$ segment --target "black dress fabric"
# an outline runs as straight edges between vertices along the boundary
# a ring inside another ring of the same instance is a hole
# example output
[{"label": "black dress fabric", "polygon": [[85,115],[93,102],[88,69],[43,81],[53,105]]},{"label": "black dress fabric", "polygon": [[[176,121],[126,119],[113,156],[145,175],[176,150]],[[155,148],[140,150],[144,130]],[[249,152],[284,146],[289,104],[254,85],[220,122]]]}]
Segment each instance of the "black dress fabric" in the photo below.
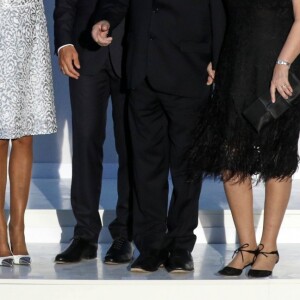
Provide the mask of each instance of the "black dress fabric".
[{"label": "black dress fabric", "polygon": [[[300,126],[300,99],[296,100],[296,106],[268,125],[258,134],[244,118],[242,114],[243,110],[269,89],[275,64],[294,22],[293,5],[291,0],[224,0],[227,14],[227,30],[217,71],[215,91],[205,113],[201,116],[195,132],[195,142],[191,154],[191,160],[193,177],[205,175],[219,176],[223,171],[228,170],[225,180],[237,175],[243,180],[248,176],[258,175],[257,179],[265,181],[271,178],[282,179],[295,173],[297,169],[299,160],[298,151],[298,142]],[[300,63],[299,58],[292,64],[291,70],[300,78]]]}]

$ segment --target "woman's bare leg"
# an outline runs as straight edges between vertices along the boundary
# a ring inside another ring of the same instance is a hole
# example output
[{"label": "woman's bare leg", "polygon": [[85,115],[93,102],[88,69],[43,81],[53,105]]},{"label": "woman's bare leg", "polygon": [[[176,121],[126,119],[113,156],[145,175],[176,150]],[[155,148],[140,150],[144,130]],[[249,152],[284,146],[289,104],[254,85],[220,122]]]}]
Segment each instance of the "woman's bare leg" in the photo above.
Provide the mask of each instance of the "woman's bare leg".
[{"label": "woman's bare leg", "polygon": [[[253,208],[253,201],[252,184],[250,177],[241,183],[237,182],[236,178],[233,179],[224,183],[224,187],[227,198],[231,211],[234,222],[237,232],[239,240],[240,245],[248,244],[250,245],[243,250],[255,250],[257,246],[255,235],[254,223]],[[241,253],[238,253],[230,263],[228,266],[239,269],[242,269],[246,264],[252,263],[254,256],[252,253],[243,252],[244,262]]]},{"label": "woman's bare leg", "polygon": [[12,145],[9,169],[10,184],[11,188],[10,193],[11,193],[10,206],[10,216],[9,231],[12,251],[16,255],[23,255],[28,254],[26,246],[24,231],[25,228],[24,221],[25,210],[27,205],[29,193],[32,169],[33,153],[33,139],[30,135],[29,137],[23,137],[12,141]]},{"label": "woman's bare leg", "polygon": [[[277,249],[277,239],[280,228],[289,200],[291,192],[292,184],[292,179],[288,177],[285,181],[280,181],[273,179],[267,181],[266,184],[265,207],[264,212],[264,221],[262,237],[260,243],[264,245],[263,251],[267,252],[271,252]],[[268,270],[272,271],[278,258],[276,255],[269,255],[266,257],[263,255],[258,255],[254,265],[253,265],[252,269],[263,270]]]},{"label": "woman's bare leg", "polygon": [[9,140],[0,140],[0,257],[3,257],[11,255],[8,243],[7,229],[7,225],[6,220],[4,209],[5,203],[5,193],[7,181],[7,162],[8,152]]}]

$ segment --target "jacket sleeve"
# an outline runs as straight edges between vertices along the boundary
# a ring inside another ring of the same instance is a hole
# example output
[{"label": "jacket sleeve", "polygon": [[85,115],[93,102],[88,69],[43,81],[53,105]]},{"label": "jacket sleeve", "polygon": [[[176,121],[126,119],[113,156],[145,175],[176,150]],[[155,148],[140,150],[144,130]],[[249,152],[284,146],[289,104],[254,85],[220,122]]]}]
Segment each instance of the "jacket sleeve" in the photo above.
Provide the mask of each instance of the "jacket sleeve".
[{"label": "jacket sleeve", "polygon": [[226,25],[226,19],[224,7],[222,1],[223,0],[210,0],[211,17],[212,25],[212,41],[213,39],[212,46],[212,61],[213,69],[216,69],[218,61],[222,46]]},{"label": "jacket sleeve", "polygon": [[105,20],[109,22],[112,30],[118,26],[120,24],[127,14],[129,8],[130,2],[130,0],[100,0],[97,7],[95,15],[95,23],[96,23],[102,20]]},{"label": "jacket sleeve", "polygon": [[54,21],[54,31],[55,51],[56,55],[58,50],[62,46],[68,44],[74,44],[73,35],[73,29],[75,21],[77,6],[78,0],[55,0]]}]

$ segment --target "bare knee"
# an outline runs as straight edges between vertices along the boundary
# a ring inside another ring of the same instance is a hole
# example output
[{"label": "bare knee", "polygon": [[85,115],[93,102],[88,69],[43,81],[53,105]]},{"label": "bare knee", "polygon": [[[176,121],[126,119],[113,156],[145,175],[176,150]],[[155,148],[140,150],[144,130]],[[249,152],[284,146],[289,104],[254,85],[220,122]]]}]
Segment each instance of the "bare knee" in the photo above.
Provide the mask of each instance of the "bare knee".
[{"label": "bare knee", "polygon": [[7,146],[9,144],[9,140],[7,139],[0,139],[0,146]]},{"label": "bare knee", "polygon": [[252,186],[251,176],[248,176],[244,174],[235,173],[229,170],[226,170],[221,173],[222,179],[225,185],[228,186],[234,186],[238,185],[249,186],[250,189]]},{"label": "bare knee", "polygon": [[2,150],[3,149],[7,149],[9,144],[9,140],[1,139],[0,140],[0,149]]},{"label": "bare knee", "polygon": [[31,136],[25,136],[27,137],[23,137],[16,139],[12,140],[12,147],[14,147],[31,148],[33,143],[33,137]]}]

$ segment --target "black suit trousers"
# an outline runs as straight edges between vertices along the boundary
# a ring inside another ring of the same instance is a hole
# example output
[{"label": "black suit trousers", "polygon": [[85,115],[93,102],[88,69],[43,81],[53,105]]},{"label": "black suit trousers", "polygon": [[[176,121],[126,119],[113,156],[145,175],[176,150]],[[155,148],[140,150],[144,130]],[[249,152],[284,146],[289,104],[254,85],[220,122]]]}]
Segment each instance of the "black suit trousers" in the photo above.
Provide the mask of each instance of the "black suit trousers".
[{"label": "black suit trousers", "polygon": [[103,144],[105,139],[106,125],[106,116],[109,97],[111,94],[113,113],[115,144],[119,159],[118,178],[118,200],[116,210],[116,218],[109,226],[110,232],[113,238],[122,237],[131,239],[130,210],[131,187],[129,175],[128,148],[128,133],[126,121],[127,112],[126,95],[122,90],[121,81],[115,74],[112,68],[109,56],[106,65],[98,74],[90,76],[81,75],[79,80],[70,79],[70,88],[72,115],[73,137],[73,156],[72,160],[73,168],[72,172],[71,199],[72,208],[77,222],[74,232],[74,236],[79,236],[95,243],[97,242],[102,225],[98,211],[101,190],[103,153]]},{"label": "black suit trousers", "polygon": [[[131,91],[129,98],[129,118],[133,152],[134,195],[133,199],[133,235],[135,243],[140,252],[144,252],[166,248],[170,249],[184,249],[192,251],[197,237],[193,233],[198,223],[198,205],[201,187],[201,182],[187,183],[188,165],[187,154],[193,142],[193,131],[199,117],[199,113],[209,98],[210,88],[204,85],[202,97],[190,98],[165,94],[154,90],[146,79],[138,88]],[[170,202],[168,206],[168,195],[169,191],[168,180],[169,173],[172,177],[173,190]]]}]

